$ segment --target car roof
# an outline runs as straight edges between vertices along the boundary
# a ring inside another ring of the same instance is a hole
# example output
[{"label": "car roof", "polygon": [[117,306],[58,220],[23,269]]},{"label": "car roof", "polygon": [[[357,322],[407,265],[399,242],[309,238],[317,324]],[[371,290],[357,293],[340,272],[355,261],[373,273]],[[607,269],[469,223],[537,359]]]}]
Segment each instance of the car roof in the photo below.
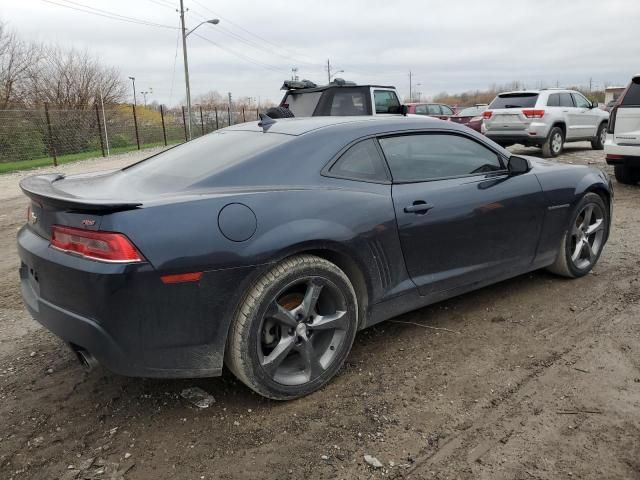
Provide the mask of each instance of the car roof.
[{"label": "car roof", "polygon": [[[315,131],[331,128],[338,128],[342,131],[350,131],[364,135],[380,133],[387,131],[439,128],[458,130],[463,129],[457,124],[421,115],[404,115],[348,116],[343,117],[337,116],[299,117],[278,119],[266,129],[266,133],[282,134],[286,135],[299,136]],[[260,122],[249,122],[228,127],[222,130],[264,132]]]},{"label": "car roof", "polygon": [[311,88],[307,88],[289,89],[285,92],[291,94],[305,93],[320,92],[325,91],[331,89],[337,89],[370,88],[376,88],[391,89],[395,90],[395,87],[387,85],[367,84],[362,85],[360,84],[356,85],[350,84],[343,85],[339,84],[331,84],[327,85],[324,85]]},{"label": "car roof", "polygon": [[408,106],[429,105],[440,105],[451,106],[449,105],[444,103],[438,102],[409,102],[404,104]]}]

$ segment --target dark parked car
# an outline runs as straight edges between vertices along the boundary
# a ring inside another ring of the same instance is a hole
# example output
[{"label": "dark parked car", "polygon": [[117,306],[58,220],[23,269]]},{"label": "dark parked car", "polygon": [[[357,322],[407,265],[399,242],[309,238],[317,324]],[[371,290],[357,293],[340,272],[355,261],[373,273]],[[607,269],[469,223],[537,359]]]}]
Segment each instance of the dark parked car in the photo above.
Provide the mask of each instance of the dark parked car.
[{"label": "dark parked car", "polygon": [[28,223],[18,232],[22,297],[33,317],[67,342],[85,364],[99,363],[123,375],[157,377],[220,376],[224,363],[241,381],[264,396],[276,399],[293,399],[318,389],[335,375],[350,351],[356,331],[408,311],[543,267],[566,277],[583,277],[596,263],[608,238],[612,200],[611,183],[601,170],[515,156],[479,134],[454,123],[413,116],[380,117],[318,117],[246,123],[223,129],[116,171],[69,176],[59,174],[37,175],[22,180],[21,187],[31,200]]},{"label": "dark parked car", "polygon": [[443,120],[447,120],[455,114],[455,110],[448,105],[435,103],[409,103],[405,105],[408,107],[408,113],[412,114],[423,115],[441,119]]},{"label": "dark parked car", "polygon": [[450,121],[464,125],[480,133],[483,119],[482,113],[488,108],[488,105],[484,105],[477,105],[472,107],[464,108],[455,115],[450,117]]}]

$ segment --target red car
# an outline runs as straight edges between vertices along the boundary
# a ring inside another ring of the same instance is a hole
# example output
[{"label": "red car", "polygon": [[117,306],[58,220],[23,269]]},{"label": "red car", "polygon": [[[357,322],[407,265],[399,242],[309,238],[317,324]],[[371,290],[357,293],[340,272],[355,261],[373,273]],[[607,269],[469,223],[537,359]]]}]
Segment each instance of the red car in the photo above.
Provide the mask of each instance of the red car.
[{"label": "red car", "polygon": [[480,133],[483,117],[483,113],[489,106],[485,104],[478,104],[477,106],[465,108],[460,111],[454,116],[450,117],[449,120],[466,126]]},{"label": "red car", "polygon": [[441,119],[447,120],[456,113],[453,108],[445,104],[429,103],[407,103],[408,111],[407,113],[413,114],[424,115]]}]

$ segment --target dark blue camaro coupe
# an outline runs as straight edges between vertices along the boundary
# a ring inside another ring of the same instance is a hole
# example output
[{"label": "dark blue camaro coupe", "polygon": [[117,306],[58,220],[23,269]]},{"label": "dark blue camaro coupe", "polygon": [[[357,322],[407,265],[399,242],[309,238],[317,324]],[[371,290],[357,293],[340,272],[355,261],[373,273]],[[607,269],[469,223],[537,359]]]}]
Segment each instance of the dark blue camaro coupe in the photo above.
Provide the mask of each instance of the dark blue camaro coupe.
[{"label": "dark blue camaro coupe", "polygon": [[22,190],[31,198],[29,221],[18,233],[22,295],[33,317],[67,342],[85,364],[100,363],[121,375],[157,377],[220,376],[224,363],[245,385],[272,399],[292,399],[319,389],[335,375],[349,353],[356,331],[408,311],[542,267],[567,277],[582,277],[596,264],[609,235],[613,189],[607,176],[599,170],[514,156],[477,133],[453,123],[412,116],[269,119],[233,126],[171,149],[120,170],[88,175],[37,175],[21,181]]}]

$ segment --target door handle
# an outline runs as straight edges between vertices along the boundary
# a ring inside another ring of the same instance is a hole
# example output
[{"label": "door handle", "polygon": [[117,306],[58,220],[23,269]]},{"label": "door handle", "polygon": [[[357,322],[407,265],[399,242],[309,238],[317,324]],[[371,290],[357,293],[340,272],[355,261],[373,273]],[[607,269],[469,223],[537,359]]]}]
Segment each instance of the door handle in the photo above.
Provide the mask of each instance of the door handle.
[{"label": "door handle", "polygon": [[404,213],[409,213],[424,214],[434,207],[434,205],[421,200],[412,202],[414,203],[404,208]]}]

